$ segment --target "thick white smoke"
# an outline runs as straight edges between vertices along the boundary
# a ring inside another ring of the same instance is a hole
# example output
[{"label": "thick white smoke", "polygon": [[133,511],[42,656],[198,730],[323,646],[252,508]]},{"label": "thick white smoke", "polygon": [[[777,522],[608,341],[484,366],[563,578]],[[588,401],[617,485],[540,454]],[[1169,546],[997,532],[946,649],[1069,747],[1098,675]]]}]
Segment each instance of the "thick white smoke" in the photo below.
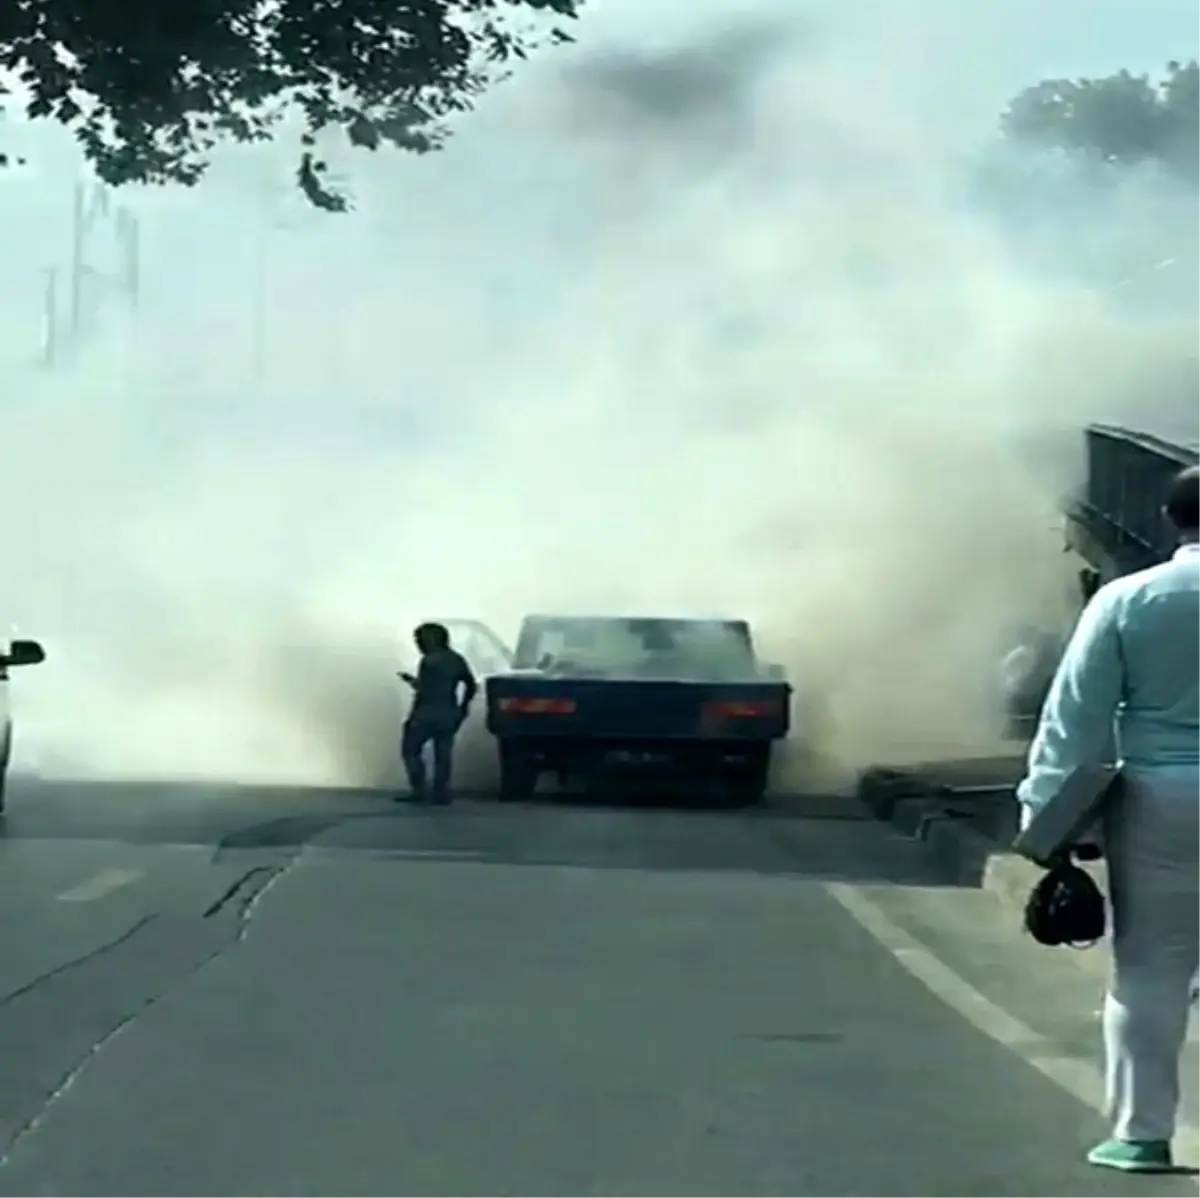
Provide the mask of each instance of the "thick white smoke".
[{"label": "thick white smoke", "polygon": [[[438,159],[354,159],[357,215],[322,219],[265,186],[275,159],[233,152],[195,192],[121,198],[141,213],[143,296],[136,318],[110,304],[93,337],[53,372],[21,364],[28,324],[10,321],[0,506],[7,518],[6,611],[23,633],[45,638],[52,660],[19,678],[25,750],[46,770],[371,783],[395,776],[396,670],[413,622],[433,615],[480,616],[510,636],[525,609],[748,614],[803,696],[801,734],[840,767],[988,751],[999,738],[992,679],[1004,629],[1064,612],[1072,575],[1057,529],[1058,492],[1075,482],[1080,422],[1194,411],[1195,312],[1110,289],[1135,262],[1152,266],[1195,235],[1192,204],[1151,179],[1128,180],[1114,199],[1064,185],[1062,203],[1013,229],[967,183],[1004,95],[1046,71],[1019,51],[1039,7],[922,3],[890,18],[888,6],[725,5],[606,2],[585,17],[577,48],[540,61],[492,96]],[[38,226],[46,255],[48,196],[70,198],[57,164],[0,200]],[[34,293],[37,262],[10,259],[3,283]]]}]

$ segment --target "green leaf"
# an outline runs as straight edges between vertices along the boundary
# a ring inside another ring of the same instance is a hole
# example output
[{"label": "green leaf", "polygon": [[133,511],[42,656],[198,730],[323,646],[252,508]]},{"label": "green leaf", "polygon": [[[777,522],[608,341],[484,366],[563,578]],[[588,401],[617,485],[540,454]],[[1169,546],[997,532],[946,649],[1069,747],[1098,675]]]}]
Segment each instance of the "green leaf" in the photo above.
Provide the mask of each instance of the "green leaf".
[{"label": "green leaf", "polygon": [[383,142],[416,154],[440,148],[448,133],[438,122],[449,113],[465,111],[503,72],[485,69],[488,61],[520,61],[540,46],[569,40],[549,22],[578,16],[583,0],[276,0],[264,11],[259,0],[160,0],[150,21],[146,4],[122,0],[0,0],[0,69],[19,79],[32,96],[26,108],[29,116],[55,120],[74,130],[82,151],[102,179],[114,185],[127,182],[192,184],[202,177],[215,147],[222,140],[254,142],[275,136],[285,115],[298,109],[306,123],[296,184],[313,205],[329,213],[352,210],[346,195],[322,182],[320,164],[311,157],[317,132],[339,126],[352,147],[376,151]]}]

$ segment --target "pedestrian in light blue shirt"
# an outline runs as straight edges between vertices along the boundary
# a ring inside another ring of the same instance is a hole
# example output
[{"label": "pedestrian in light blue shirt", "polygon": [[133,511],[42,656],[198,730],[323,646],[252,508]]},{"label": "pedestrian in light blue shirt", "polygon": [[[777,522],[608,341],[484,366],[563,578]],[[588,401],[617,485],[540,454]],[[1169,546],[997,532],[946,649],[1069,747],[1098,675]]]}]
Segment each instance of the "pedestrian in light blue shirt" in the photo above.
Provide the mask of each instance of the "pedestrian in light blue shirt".
[{"label": "pedestrian in light blue shirt", "polygon": [[1049,801],[1076,768],[1110,762],[1115,754],[1125,784],[1103,820],[1112,914],[1113,973],[1103,1012],[1112,1136],[1089,1153],[1091,1164],[1132,1172],[1169,1171],[1180,1089],[1179,1063],[1186,1036],[1191,991],[1200,956],[1200,557],[1200,474],[1194,466],[1178,475],[1164,509],[1179,535],[1180,547],[1170,561],[1117,579],[1098,589],[1080,617],[1046,699],[1018,795],[1028,815]]}]

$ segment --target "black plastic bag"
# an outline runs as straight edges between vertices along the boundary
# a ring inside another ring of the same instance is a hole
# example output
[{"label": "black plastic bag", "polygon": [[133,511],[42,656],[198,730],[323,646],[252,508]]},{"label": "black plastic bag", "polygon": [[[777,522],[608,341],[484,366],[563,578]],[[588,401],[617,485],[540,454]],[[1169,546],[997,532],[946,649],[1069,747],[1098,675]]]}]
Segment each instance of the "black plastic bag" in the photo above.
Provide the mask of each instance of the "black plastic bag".
[{"label": "black plastic bag", "polygon": [[1105,899],[1094,879],[1069,856],[1065,856],[1050,867],[1034,886],[1026,902],[1024,917],[1025,928],[1038,943],[1049,946],[1089,947],[1104,937],[1107,924]]}]

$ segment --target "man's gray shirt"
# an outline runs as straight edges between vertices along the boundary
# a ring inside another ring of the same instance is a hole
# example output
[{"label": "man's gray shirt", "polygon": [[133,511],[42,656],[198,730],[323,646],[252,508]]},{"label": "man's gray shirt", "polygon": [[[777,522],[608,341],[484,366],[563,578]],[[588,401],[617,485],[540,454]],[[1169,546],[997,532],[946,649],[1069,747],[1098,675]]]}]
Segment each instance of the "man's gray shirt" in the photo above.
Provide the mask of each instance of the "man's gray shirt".
[{"label": "man's gray shirt", "polygon": [[417,672],[411,713],[412,717],[439,723],[457,722],[462,705],[459,688],[463,687],[468,694],[473,693],[476,687],[474,676],[466,660],[452,648],[427,653],[421,659]]}]

